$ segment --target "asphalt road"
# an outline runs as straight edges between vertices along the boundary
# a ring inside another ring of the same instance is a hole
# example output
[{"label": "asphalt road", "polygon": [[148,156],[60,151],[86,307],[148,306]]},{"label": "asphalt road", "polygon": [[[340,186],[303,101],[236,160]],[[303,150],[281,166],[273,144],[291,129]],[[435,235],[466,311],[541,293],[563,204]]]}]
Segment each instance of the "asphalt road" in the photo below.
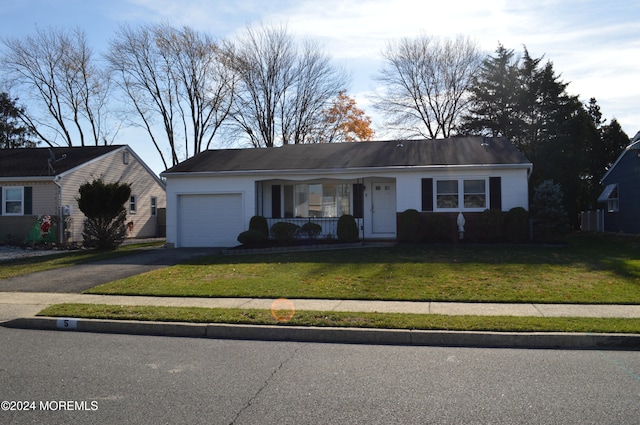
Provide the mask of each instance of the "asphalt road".
[{"label": "asphalt road", "polygon": [[220,253],[220,248],[182,248],[170,249],[158,247],[150,249],[137,253],[107,260],[46,271],[4,279],[0,280],[0,292],[42,292],[79,293],[95,286],[155,269],[166,267],[185,262],[198,257]]},{"label": "asphalt road", "polygon": [[[35,401],[36,411],[0,411],[0,424],[46,424],[88,423],[105,424],[393,424],[637,424],[640,417],[640,357],[634,351],[537,350],[419,347],[244,341],[33,331],[0,328],[0,401]],[[61,411],[60,406],[69,407],[68,401],[81,410]]]}]

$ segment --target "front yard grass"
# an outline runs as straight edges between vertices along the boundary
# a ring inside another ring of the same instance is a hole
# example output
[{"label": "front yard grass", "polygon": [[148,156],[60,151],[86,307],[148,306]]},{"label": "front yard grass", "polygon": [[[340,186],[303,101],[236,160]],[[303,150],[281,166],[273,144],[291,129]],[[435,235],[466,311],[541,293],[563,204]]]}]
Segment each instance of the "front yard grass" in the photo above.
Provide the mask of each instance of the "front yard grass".
[{"label": "front yard grass", "polygon": [[400,245],[381,248],[360,248],[347,250],[249,254],[205,257],[191,263],[161,269],[92,288],[86,293],[134,295],[216,297],[289,298],[485,302],[588,303],[640,304],[640,237],[595,234],[575,234],[568,237],[566,245]]}]

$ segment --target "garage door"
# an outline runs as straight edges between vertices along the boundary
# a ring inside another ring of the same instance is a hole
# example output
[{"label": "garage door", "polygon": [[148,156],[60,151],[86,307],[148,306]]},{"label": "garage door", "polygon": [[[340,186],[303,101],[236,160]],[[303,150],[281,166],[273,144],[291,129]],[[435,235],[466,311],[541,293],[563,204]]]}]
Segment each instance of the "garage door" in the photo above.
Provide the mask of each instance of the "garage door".
[{"label": "garage door", "polygon": [[178,195],[178,241],[180,247],[228,247],[238,245],[237,237],[244,229],[243,221],[242,200],[241,194],[213,194],[209,195]]}]

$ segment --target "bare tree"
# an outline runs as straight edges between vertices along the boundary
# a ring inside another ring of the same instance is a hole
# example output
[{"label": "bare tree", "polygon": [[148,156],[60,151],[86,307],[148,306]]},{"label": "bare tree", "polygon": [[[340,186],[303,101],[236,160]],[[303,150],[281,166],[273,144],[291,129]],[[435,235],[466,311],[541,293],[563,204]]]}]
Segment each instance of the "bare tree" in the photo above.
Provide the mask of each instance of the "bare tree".
[{"label": "bare tree", "polygon": [[281,144],[296,144],[308,142],[310,138],[322,123],[323,117],[322,112],[344,87],[347,80],[345,73],[331,65],[329,57],[323,53],[318,45],[307,40],[299,47],[284,26],[272,27],[262,25],[255,27],[248,27],[243,37],[230,44],[228,48],[230,62],[238,78],[238,88],[232,115],[235,134],[242,133],[254,147],[271,147]]},{"label": "bare tree", "polygon": [[15,90],[19,91],[31,105],[30,114],[23,114],[21,118],[34,134],[50,146],[57,145],[60,137],[67,146],[93,144],[97,145],[111,143],[115,133],[108,126],[107,100],[110,86],[108,75],[99,68],[87,43],[86,35],[81,29],[67,30],[51,28],[47,30],[38,29],[35,33],[24,38],[9,38],[2,40],[6,50],[2,62],[7,79]]},{"label": "bare tree", "polygon": [[[149,135],[165,166],[174,165],[187,158],[209,148],[215,135],[228,114],[233,98],[234,83],[232,74],[224,62],[226,58],[210,36],[186,27],[177,29],[165,24],[138,27],[137,29],[122,25],[111,44],[107,58],[117,76],[116,81],[130,102],[128,106],[137,118],[131,122],[145,129]],[[168,143],[171,158],[168,162],[161,142],[162,137],[159,133],[164,133]]]},{"label": "bare tree", "polygon": [[468,93],[472,78],[483,60],[475,42],[460,36],[453,40],[435,38],[423,35],[413,39],[404,38],[396,42],[390,42],[383,53],[384,64],[376,78],[383,87],[383,93],[376,96],[374,106],[390,121],[387,123],[405,136],[416,136],[434,139],[440,136],[447,137],[451,135],[468,104]]}]

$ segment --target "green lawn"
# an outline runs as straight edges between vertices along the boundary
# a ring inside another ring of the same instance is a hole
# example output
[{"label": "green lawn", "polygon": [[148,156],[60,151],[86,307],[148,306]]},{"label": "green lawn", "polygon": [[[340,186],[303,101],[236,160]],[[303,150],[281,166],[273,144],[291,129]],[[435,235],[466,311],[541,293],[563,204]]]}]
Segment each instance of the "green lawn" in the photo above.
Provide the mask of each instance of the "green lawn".
[{"label": "green lawn", "polygon": [[501,302],[574,303],[615,303],[640,304],[640,237],[577,234],[568,237],[566,245],[554,246],[532,245],[404,245],[382,248],[361,248],[346,250],[215,256],[203,258],[195,262],[154,271],[93,288],[87,293],[170,296],[301,298]]},{"label": "green lawn", "polygon": [[580,332],[603,333],[640,333],[640,319],[595,318],[545,317],[466,316],[458,316],[388,313],[356,313],[342,312],[296,311],[292,319],[285,323],[276,321],[269,310],[177,307],[131,306],[76,304],[61,304],[49,307],[38,314],[43,316],[122,320],[161,321],[174,322],[247,324],[258,325],[278,325],[347,327],[465,331],[526,332]]}]

